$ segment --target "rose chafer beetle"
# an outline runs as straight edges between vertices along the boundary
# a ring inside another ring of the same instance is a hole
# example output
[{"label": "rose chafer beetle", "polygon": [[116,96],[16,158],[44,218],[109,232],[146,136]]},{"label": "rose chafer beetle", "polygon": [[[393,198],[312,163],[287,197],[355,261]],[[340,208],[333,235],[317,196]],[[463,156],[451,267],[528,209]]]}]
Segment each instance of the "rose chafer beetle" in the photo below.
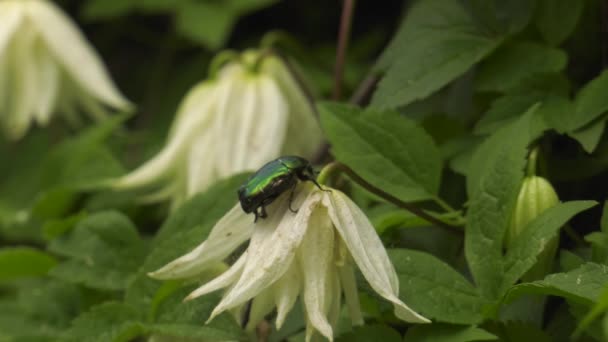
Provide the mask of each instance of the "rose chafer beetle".
[{"label": "rose chafer beetle", "polygon": [[296,156],[283,156],[267,163],[250,177],[238,190],[238,195],[241,206],[245,213],[249,213],[253,212],[255,216],[254,223],[259,217],[263,218],[267,217],[266,207],[287,190],[291,189],[289,201],[289,209],[293,212],[298,212],[290,207],[295,188],[299,181],[312,181],[319,189],[323,190],[316,180],[315,173],[310,162],[303,158]]}]

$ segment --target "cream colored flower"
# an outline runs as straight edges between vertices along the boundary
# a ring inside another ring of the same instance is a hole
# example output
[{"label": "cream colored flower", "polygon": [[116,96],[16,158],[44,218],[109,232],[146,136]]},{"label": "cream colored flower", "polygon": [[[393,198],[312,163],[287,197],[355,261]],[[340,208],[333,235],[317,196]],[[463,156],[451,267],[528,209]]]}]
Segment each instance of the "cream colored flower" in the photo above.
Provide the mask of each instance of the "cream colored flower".
[{"label": "cream colored flower", "polygon": [[321,144],[322,138],[312,104],[281,59],[276,56],[250,50],[224,66],[214,78],[205,81],[194,87],[187,95],[180,106],[166,145],[155,157],[114,184],[116,188],[150,188],[155,191],[148,198],[152,200],[172,199],[174,207],[198,192],[202,191],[219,179],[244,171],[256,170],[267,161],[283,155],[298,155],[308,158],[312,157]]},{"label": "cream colored flower", "polygon": [[276,324],[279,329],[299,296],[305,310],[307,322],[306,336],[309,341],[315,330],[332,341],[343,293],[353,324],[363,324],[355,279],[354,266],[358,267],[370,286],[381,296],[392,303],[397,317],[409,322],[426,324],[429,320],[413,311],[398,298],[399,282],[393,266],[376,232],[363,212],[344,194],[338,190],[322,191],[308,184],[300,184],[295,194],[292,206],[299,209],[295,214],[289,210],[289,193],[284,194],[268,207],[268,217],[254,223],[252,215],[246,215],[237,203],[213,228],[207,240],[190,252],[149,275],[158,279],[171,279],[195,276],[229,255],[240,245],[250,239],[248,248],[227,271],[192,292],[186,299],[192,299],[220,289],[226,289],[222,299],[215,308],[209,320],[227,310],[238,308],[253,298],[249,326],[254,326],[276,307],[277,313]]},{"label": "cream colored flower", "polygon": [[96,119],[107,116],[104,105],[117,109],[127,110],[131,105],[120,93],[113,84],[99,57],[71,19],[49,0],[0,0],[0,125],[8,138],[17,139],[24,135],[33,121],[43,126],[47,124],[55,111],[73,123],[81,122],[78,113],[81,109]]}]

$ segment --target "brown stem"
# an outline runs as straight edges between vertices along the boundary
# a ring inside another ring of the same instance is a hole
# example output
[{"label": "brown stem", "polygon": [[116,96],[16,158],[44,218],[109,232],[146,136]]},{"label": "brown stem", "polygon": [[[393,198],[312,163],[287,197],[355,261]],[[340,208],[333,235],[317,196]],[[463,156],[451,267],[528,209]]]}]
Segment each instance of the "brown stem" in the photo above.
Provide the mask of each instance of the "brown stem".
[{"label": "brown stem", "polygon": [[350,103],[358,105],[362,105],[368,102],[368,100],[372,91],[375,87],[379,80],[379,75],[373,72],[368,74],[365,79],[361,82],[351,97],[349,101]]},{"label": "brown stem", "polygon": [[427,221],[441,227],[455,231],[462,232],[462,230],[459,226],[451,225],[438,219],[412,204],[403,201],[377,188],[366,181],[357,174],[349,167],[341,163],[336,162],[336,168],[345,173],[354,181],[368,191],[380,197],[401,208],[409,211],[415,215],[426,220]]},{"label": "brown stem", "polygon": [[345,59],[349,41],[355,0],[344,0],[343,5],[338,36],[338,42],[334,75],[334,85],[332,97],[333,100],[339,100],[341,96]]}]

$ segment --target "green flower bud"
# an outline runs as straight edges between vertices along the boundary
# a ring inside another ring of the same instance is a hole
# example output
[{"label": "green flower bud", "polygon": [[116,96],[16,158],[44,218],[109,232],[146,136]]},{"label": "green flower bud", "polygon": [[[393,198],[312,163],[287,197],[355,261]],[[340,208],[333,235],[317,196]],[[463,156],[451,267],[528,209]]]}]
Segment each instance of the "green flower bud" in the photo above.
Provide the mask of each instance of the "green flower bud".
[{"label": "green flower bud", "polygon": [[[528,176],[524,178],[517,200],[517,201],[510,225],[506,233],[504,243],[506,248],[509,249],[516,238],[527,226],[531,222],[544,211],[559,203],[559,199],[553,187],[545,178],[537,176]],[[546,243],[544,250],[539,255],[536,265],[527,272],[521,280],[529,281],[541,278],[551,271],[552,263],[558,244],[558,236]]]}]

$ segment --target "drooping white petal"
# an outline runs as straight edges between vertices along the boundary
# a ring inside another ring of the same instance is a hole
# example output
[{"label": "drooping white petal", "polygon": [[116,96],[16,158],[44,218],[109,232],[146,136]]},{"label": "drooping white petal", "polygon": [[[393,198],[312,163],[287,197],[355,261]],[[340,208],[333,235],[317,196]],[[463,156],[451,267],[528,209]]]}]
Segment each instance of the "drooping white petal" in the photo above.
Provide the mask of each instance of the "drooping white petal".
[{"label": "drooping white petal", "polygon": [[201,286],[189,294],[184,300],[191,300],[204,295],[218,290],[233,285],[240,276],[247,259],[248,254],[245,251],[234,264],[227,270],[223,273],[217,277]]},{"label": "drooping white petal", "polygon": [[29,128],[37,100],[36,95],[37,86],[36,83],[37,74],[36,65],[32,51],[35,44],[36,34],[30,26],[26,25],[22,25],[16,33],[20,38],[12,41],[9,50],[8,61],[10,70],[9,83],[9,88],[14,95],[5,98],[9,104],[5,110],[7,111],[4,123],[7,136],[11,139],[15,140],[21,138]]},{"label": "drooping white petal", "polygon": [[197,193],[206,189],[217,179],[216,169],[208,162],[217,158],[213,140],[216,135],[210,134],[202,134],[194,139],[189,152],[187,162],[187,173],[184,177],[187,179],[186,190],[187,197],[192,197]]},{"label": "drooping white petal", "polygon": [[198,136],[210,134],[209,127],[215,105],[215,92],[218,90],[210,84],[206,83],[196,87],[186,99],[184,103],[180,108],[178,115],[180,119],[174,131],[165,147],[152,159],[133,171],[121,178],[115,181],[113,185],[116,188],[131,188],[145,186],[158,182],[171,175],[173,169],[182,167],[187,154],[188,149],[193,140],[193,136]]},{"label": "drooping white petal", "polygon": [[289,155],[293,154],[311,157],[316,153],[323,140],[322,134],[314,107],[311,101],[304,92],[303,88],[288,69],[279,58],[267,58],[263,64],[262,70],[273,76],[281,89],[287,102],[289,110],[289,117],[287,129],[287,138],[282,150],[284,155]]},{"label": "drooping white petal", "polygon": [[307,314],[307,318],[315,329],[331,341],[333,338],[333,332],[332,327],[328,320],[328,315],[334,296],[339,296],[340,292],[335,293],[332,285],[333,281],[333,276],[330,272],[333,268],[334,238],[334,233],[331,222],[324,207],[319,207],[313,213],[310,218],[307,231],[298,250],[298,259],[303,277],[303,301]]},{"label": "drooping white petal", "polygon": [[353,267],[348,264],[338,268],[339,276],[340,276],[341,284],[344,294],[346,304],[349,311],[350,318],[353,325],[362,325],[364,322],[362,316],[354,271]]},{"label": "drooping white petal", "polygon": [[60,82],[60,72],[56,64],[52,58],[41,44],[41,42],[37,40],[35,49],[32,53],[36,65],[37,75],[37,79],[36,83],[37,87],[38,100],[35,109],[35,116],[38,123],[45,126],[49,121],[55,106],[57,97],[59,92]]},{"label": "drooping white petal", "polygon": [[375,230],[363,212],[345,195],[334,188],[330,193],[324,192],[323,204],[327,207],[332,220],[357,265],[365,278],[374,290],[380,295],[394,304],[396,316],[408,322],[425,323],[431,322],[411,309],[398,298],[398,279],[393,266]]},{"label": "drooping white petal", "polygon": [[171,279],[188,277],[193,276],[199,273],[214,262],[220,261],[224,259],[251,236],[253,229],[253,225],[251,216],[244,213],[238,203],[225,215],[218,221],[205,241],[189,253],[173,261],[154,272],[149,275],[158,279]]},{"label": "drooping white petal", "polygon": [[296,265],[291,265],[284,275],[273,285],[274,298],[277,309],[276,325],[277,329],[281,328],[288,314],[294,306],[300,292],[301,286],[301,277]]},{"label": "drooping white petal", "polygon": [[0,57],[2,56],[5,49],[22,20],[22,11],[19,5],[11,2],[0,2],[0,12],[2,15],[2,20],[0,20]]},{"label": "drooping white petal", "polygon": [[[249,258],[241,276],[237,283],[224,297],[214,310],[211,317],[213,317],[225,310],[239,305],[252,298],[266,288],[272,285],[283,276],[292,263],[296,251],[306,231],[308,220],[313,210],[318,204],[320,200],[320,194],[299,190],[296,194],[293,202],[295,207],[299,205],[299,210],[296,215],[287,209],[289,192],[282,195],[268,208],[268,218],[257,221],[248,250]],[[311,189],[305,185],[298,188]]]},{"label": "drooping white petal", "polygon": [[252,117],[257,109],[257,89],[255,85],[255,79],[240,65],[227,66],[226,72],[230,72],[230,76],[219,80],[218,88],[222,91],[218,91],[217,102],[218,100],[217,112],[214,123],[214,131],[217,135],[217,141],[216,148],[218,153],[215,162],[217,165],[219,176],[224,177],[234,174],[236,172],[244,171],[240,156],[246,154],[245,147],[238,141],[244,139],[244,132],[248,130],[246,127],[251,124]]},{"label": "drooping white petal", "polygon": [[288,117],[288,111],[287,104],[276,82],[271,77],[261,74],[256,78],[256,83],[258,90],[258,103],[257,111],[253,113],[251,125],[246,128],[250,129],[243,136],[245,141],[242,141],[244,154],[241,158],[243,169],[256,169],[265,164],[268,160],[272,160],[280,155],[285,139]]},{"label": "drooping white petal", "polygon": [[83,88],[103,102],[115,108],[128,109],[132,106],[115,87],[98,55],[79,30],[76,24],[55,5],[49,1],[27,1],[26,14],[43,38],[49,48],[73,79]]},{"label": "drooping white petal", "polygon": [[246,327],[247,330],[252,331],[264,318],[267,315],[274,309],[274,296],[272,287],[266,289],[256,296],[253,300],[249,315],[248,321]]}]

